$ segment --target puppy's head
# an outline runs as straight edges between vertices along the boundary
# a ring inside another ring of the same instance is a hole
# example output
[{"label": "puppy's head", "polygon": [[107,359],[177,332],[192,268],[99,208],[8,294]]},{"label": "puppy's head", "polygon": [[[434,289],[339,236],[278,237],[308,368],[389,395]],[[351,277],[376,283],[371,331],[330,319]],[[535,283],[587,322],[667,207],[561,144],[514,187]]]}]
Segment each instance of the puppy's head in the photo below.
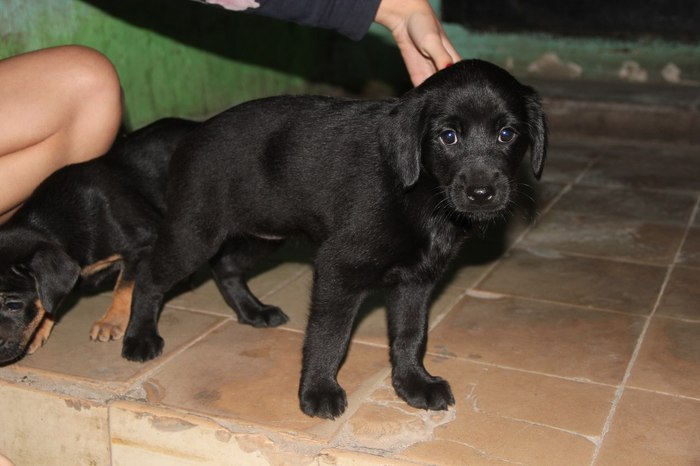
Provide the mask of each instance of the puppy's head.
[{"label": "puppy's head", "polygon": [[79,276],[80,268],[65,252],[55,247],[42,247],[25,260],[11,264],[3,264],[0,269],[0,363],[9,363],[23,356],[34,333],[46,313],[53,314],[62,298],[66,296],[75,284]]},{"label": "puppy's head", "polygon": [[543,170],[547,141],[547,128],[540,98],[532,88],[521,84],[504,69],[480,60],[464,60],[436,74],[398,100],[381,130],[380,139],[381,148],[404,188],[409,189],[423,176],[430,177],[438,184],[452,210],[473,219],[487,219],[500,214],[508,205],[514,193],[517,169],[529,147],[531,155],[531,165],[534,176],[539,179]]}]

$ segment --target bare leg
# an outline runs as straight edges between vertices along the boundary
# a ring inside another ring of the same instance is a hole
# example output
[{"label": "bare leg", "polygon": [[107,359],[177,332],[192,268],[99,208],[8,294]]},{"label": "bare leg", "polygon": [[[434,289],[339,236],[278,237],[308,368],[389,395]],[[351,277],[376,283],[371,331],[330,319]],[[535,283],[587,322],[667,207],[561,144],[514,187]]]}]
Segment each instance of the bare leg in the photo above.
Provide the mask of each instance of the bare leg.
[{"label": "bare leg", "polygon": [[28,53],[0,60],[0,127],[3,131],[0,135],[0,223],[6,220],[40,183],[52,173],[65,165],[85,161],[105,153],[113,141],[121,120],[121,92],[117,73],[107,58],[92,49],[79,46],[63,46]]}]

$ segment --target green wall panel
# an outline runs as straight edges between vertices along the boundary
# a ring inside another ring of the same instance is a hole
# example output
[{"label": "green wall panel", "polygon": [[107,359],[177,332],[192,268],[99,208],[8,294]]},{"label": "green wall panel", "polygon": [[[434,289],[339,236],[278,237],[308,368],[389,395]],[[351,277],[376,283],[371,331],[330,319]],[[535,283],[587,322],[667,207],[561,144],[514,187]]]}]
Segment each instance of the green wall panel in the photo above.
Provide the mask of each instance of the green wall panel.
[{"label": "green wall panel", "polygon": [[322,41],[323,33],[249,15],[220,11],[211,7],[183,0],[110,1],[44,0],[40,1],[0,0],[0,58],[39,48],[64,44],[80,44],[90,46],[104,53],[116,65],[125,93],[127,126],[137,127],[164,115],[205,116],[241,101],[270,94],[303,91]]},{"label": "green wall panel", "polygon": [[[362,41],[354,42],[332,32],[302,27],[249,14],[228,12],[187,0],[0,0],[0,58],[46,46],[74,43],[91,46],[106,54],[117,67],[125,90],[127,126],[138,127],[159,117],[171,115],[202,117],[244,100],[274,94],[304,92],[334,92],[337,86],[347,92],[371,95],[402,92],[411,87],[403,63],[388,32],[376,24]],[[624,41],[594,38],[567,38],[535,34],[478,33],[447,23],[446,31],[463,57],[479,57],[508,68],[519,78],[561,78],[561,67],[554,66],[535,76],[529,67],[546,53],[555,53],[561,62],[575,64],[582,72],[573,79],[595,81],[623,81],[618,75],[623,63],[632,60],[647,72],[647,82],[665,82],[660,71],[671,62],[681,70],[681,82],[669,85],[700,86],[700,47],[696,44],[656,40]],[[433,6],[439,11],[441,2],[433,0]]]}]

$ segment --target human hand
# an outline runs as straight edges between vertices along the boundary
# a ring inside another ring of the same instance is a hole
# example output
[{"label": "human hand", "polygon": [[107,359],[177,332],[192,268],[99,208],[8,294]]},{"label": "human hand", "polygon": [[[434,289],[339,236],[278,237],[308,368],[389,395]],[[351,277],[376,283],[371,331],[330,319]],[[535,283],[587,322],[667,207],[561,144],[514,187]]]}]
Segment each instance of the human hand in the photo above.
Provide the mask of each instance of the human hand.
[{"label": "human hand", "polygon": [[400,51],[413,84],[417,86],[434,73],[458,61],[460,57],[447,37],[435,13],[427,0],[382,0],[375,17],[375,21],[390,30]]}]

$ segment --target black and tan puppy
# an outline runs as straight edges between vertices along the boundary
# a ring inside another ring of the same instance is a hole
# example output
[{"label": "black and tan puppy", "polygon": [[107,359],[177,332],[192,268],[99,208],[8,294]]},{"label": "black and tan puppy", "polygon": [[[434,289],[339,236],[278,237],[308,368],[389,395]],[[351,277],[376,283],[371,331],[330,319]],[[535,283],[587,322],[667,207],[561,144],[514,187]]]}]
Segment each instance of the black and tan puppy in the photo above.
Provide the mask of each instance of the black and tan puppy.
[{"label": "black and tan puppy", "polygon": [[141,362],[160,355],[164,343],[157,331],[157,320],[164,292],[215,254],[226,239],[231,277],[242,271],[255,257],[293,235],[305,235],[318,243],[310,313],[303,352],[303,364],[299,393],[301,409],[309,415],[333,418],[344,412],[347,397],[335,378],[347,350],[356,312],[368,290],[379,287],[386,290],[393,384],[398,395],[414,407],[443,410],[455,402],[447,381],[429,374],[424,367],[430,294],[450,259],[454,257],[473,223],[499,217],[509,208],[516,188],[516,171],[529,146],[534,176],[542,173],[546,147],[546,122],[538,95],[496,65],[470,59],[443,70],[397,100],[363,101],[307,96],[287,96],[254,101],[233,108],[203,123],[184,139],[173,163],[168,201],[168,211],[151,255],[139,265],[133,298],[131,318],[123,341],[123,357]]},{"label": "black and tan puppy", "polygon": [[[92,161],[63,168],[44,181],[15,215],[0,228],[0,363],[11,362],[36,349],[47,339],[53,325],[55,312],[59,303],[72,289],[80,277],[92,283],[118,272],[112,305],[107,312],[91,329],[90,335],[93,340],[105,341],[122,337],[128,321],[136,264],[152,245],[159,224],[164,215],[166,182],[169,162],[177,144],[198,123],[179,119],[164,119],[120,138],[106,155]],[[227,302],[244,310],[238,313],[240,321],[258,326],[277,325],[286,321],[286,316],[275,308],[266,309],[262,315],[245,315],[245,303],[239,306],[237,295],[224,294]],[[221,253],[212,262],[217,282],[225,281],[227,276],[226,263],[217,263]]]}]

